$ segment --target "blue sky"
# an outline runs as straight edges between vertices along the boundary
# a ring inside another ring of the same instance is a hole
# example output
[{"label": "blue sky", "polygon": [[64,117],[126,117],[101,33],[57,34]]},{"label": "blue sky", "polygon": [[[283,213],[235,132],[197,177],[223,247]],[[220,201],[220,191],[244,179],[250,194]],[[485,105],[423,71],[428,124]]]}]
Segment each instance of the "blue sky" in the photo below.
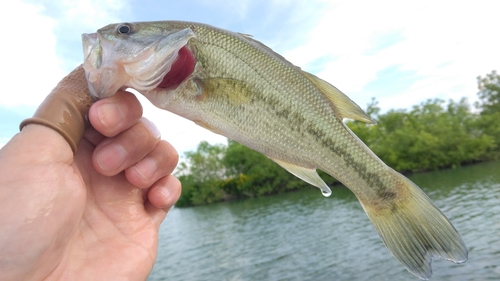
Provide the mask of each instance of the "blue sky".
[{"label": "blue sky", "polygon": [[[332,83],[364,108],[371,98],[375,97],[383,111],[398,108],[407,108],[431,98],[458,99],[466,96],[472,103],[477,97],[476,77],[499,69],[500,59],[497,14],[500,9],[500,1],[397,1],[381,0],[377,1],[261,0],[191,0],[176,1],[132,0],[75,0],[51,1],[15,0],[1,2],[0,7],[0,21],[3,27],[2,33],[3,73],[0,77],[3,88],[0,101],[0,146],[8,141],[18,130],[18,125],[22,119],[30,117],[38,105],[63,76],[82,62],[81,34],[94,32],[108,23],[161,20],[181,20],[201,22],[252,35],[284,56],[294,64]],[[181,152],[195,149],[200,140],[225,143],[225,139],[198,127],[191,122],[153,107],[145,99],[141,99],[147,117],[157,124],[164,139],[170,142]]]}]

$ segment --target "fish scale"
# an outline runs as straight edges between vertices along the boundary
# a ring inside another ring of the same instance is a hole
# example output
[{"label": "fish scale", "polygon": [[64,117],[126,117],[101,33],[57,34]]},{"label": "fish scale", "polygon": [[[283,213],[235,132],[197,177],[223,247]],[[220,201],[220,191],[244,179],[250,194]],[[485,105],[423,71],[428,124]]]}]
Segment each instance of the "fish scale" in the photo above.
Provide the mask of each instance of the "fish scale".
[{"label": "fish scale", "polygon": [[[85,59],[84,65],[91,93],[98,99],[113,95],[117,89],[132,86],[157,106],[186,118],[205,128],[239,142],[265,155],[301,179],[320,188],[325,195],[330,195],[330,189],[316,173],[316,169],[322,170],[336,178],[354,193],[389,251],[413,274],[423,279],[431,278],[431,259],[438,257],[458,263],[466,261],[468,254],[463,240],[447,218],[415,184],[386,165],[343,124],[344,118],[373,122],[354,102],[332,85],[307,72],[301,70],[267,47],[249,36],[197,23],[170,21],[158,22],[130,23],[113,24],[100,29],[94,34],[83,35]],[[178,85],[173,88],[157,87],[180,55],[179,50],[185,47],[193,56],[195,61],[194,70]]]}]

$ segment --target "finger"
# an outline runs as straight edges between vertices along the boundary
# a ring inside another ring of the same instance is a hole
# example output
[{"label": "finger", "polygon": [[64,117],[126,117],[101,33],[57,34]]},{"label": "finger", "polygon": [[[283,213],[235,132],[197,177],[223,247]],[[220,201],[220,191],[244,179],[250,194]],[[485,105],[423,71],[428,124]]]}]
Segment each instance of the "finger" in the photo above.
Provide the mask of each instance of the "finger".
[{"label": "finger", "polygon": [[[86,125],[86,116],[93,102],[92,98],[89,92],[85,76],[85,72],[81,65],[79,66],[59,82],[58,84],[40,105],[33,116],[21,122],[20,129],[30,124],[42,125],[51,129],[59,133],[67,142],[74,154],[76,152],[77,146],[83,136]],[[48,144],[53,143],[47,139],[43,139]]]},{"label": "finger", "polygon": [[178,155],[176,150],[166,141],[160,141],[153,150],[136,164],[125,171],[125,174],[130,183],[141,188],[148,188],[161,178],[172,173],[176,166],[178,161]]},{"label": "finger", "polygon": [[142,115],[142,107],[140,103],[134,95],[125,91],[118,91],[114,96],[95,102],[89,111],[89,119],[93,127],[102,134],[108,137],[112,137],[117,135],[123,131],[129,128],[138,122]]},{"label": "finger", "polygon": [[98,145],[94,151],[92,159],[93,165],[96,170],[103,175],[108,176],[113,176],[134,165],[152,151],[156,146],[160,140],[160,133],[154,124],[145,118],[142,119],[127,130],[114,137],[106,139]]},{"label": "finger", "polygon": [[146,210],[153,220],[159,226],[164,219],[167,213],[170,209],[178,200],[181,194],[181,183],[175,176],[170,175],[161,179],[152,186],[148,193],[148,200],[145,205]]},{"label": "finger", "polygon": [[87,140],[90,143],[95,147],[96,146],[106,138],[105,136],[100,133],[94,128],[92,126],[88,126],[85,131],[83,137],[83,139]]}]

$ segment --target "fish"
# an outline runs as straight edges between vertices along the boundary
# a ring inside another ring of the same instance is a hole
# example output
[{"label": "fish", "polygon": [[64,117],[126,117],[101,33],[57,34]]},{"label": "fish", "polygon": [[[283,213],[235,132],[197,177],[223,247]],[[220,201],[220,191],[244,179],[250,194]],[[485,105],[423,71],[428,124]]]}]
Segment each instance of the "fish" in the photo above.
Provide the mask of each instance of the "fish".
[{"label": "fish", "polygon": [[250,35],[230,31],[200,23],[175,21],[120,23],[107,25],[94,33],[82,34],[84,57],[83,65],[91,94],[96,99],[111,97],[118,89],[133,88],[143,95],[156,106],[193,121],[200,126],[238,142],[263,154],[297,177],[320,189],[325,196],[331,195],[330,187],[318,176],[317,169],[321,170],[336,178],[354,193],[388,250],[413,274],[422,279],[429,279],[432,274],[431,262],[435,257],[461,264],[468,259],[468,250],[460,235],[448,219],[419,187],[407,178],[386,165],[346,126],[345,119],[352,119],[372,124],[376,123],[355,102],[331,84],[310,73],[304,71]]}]

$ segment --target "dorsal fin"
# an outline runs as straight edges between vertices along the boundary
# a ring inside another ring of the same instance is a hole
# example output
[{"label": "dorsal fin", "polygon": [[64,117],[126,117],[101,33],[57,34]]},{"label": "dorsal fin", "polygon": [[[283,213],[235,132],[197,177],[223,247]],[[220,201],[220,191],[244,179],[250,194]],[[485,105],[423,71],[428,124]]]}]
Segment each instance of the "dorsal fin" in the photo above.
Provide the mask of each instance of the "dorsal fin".
[{"label": "dorsal fin", "polygon": [[291,63],[285,58],[281,55],[277,53],[269,47],[261,42],[253,38],[253,36],[248,34],[238,33],[242,36],[252,44],[258,47],[268,51],[271,55],[273,55],[280,60],[287,63],[290,66],[296,69],[300,70],[301,68]]},{"label": "dorsal fin", "polygon": [[302,71],[305,77],[307,77],[313,84],[317,86],[320,91],[331,101],[333,109],[337,115],[340,119],[348,118],[364,122],[371,124],[377,123],[371,118],[353,101],[347,96],[335,87],[329,83],[323,80],[312,74]]}]

